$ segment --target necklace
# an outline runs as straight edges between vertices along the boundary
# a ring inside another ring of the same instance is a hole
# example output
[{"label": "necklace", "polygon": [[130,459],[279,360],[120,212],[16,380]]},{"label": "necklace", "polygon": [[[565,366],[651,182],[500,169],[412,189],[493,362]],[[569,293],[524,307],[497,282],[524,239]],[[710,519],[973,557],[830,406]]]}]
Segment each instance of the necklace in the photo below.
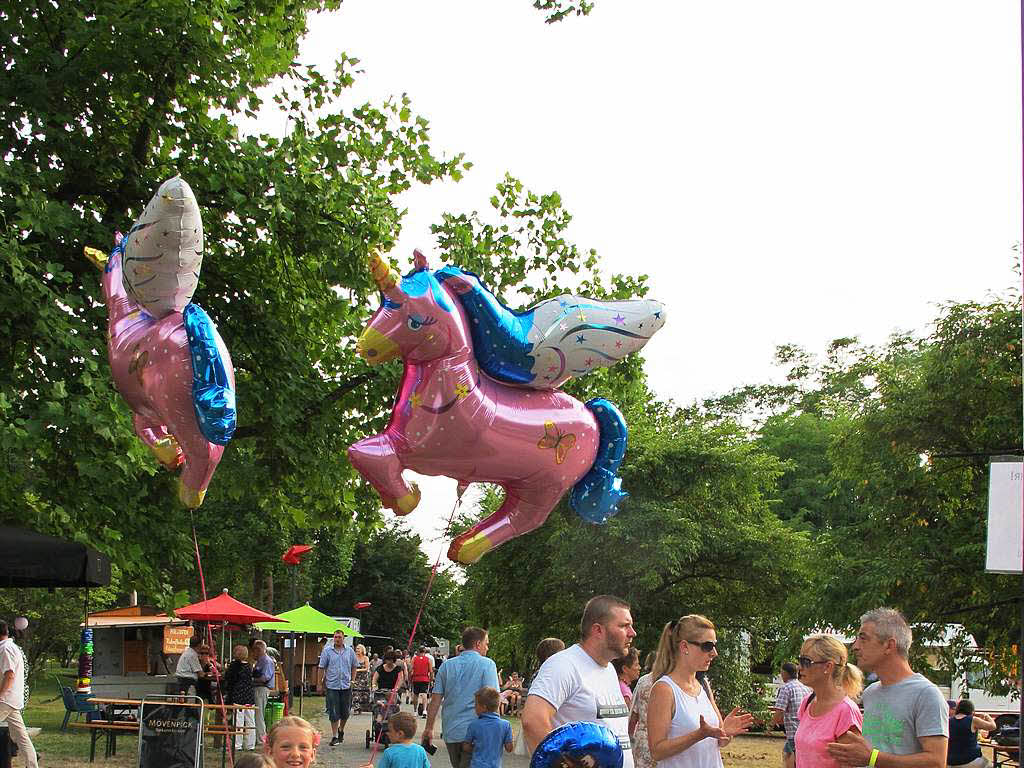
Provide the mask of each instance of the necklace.
[{"label": "necklace", "polygon": [[683,692],[696,699],[699,695],[701,687],[699,682],[695,677],[691,679],[679,679],[673,678]]}]

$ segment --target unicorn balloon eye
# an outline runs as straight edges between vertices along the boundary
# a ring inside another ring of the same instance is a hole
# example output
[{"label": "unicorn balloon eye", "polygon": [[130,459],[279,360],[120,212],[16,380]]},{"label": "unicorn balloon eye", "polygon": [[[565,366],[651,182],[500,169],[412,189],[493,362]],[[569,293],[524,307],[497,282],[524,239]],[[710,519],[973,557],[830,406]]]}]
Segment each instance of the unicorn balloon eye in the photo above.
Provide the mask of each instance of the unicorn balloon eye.
[{"label": "unicorn balloon eye", "polygon": [[410,330],[417,331],[423,327],[437,323],[436,319],[429,317],[419,317],[411,313],[407,319],[407,326]]},{"label": "unicorn balloon eye", "polygon": [[[570,505],[585,521],[601,524],[617,513],[619,501],[627,496],[616,474],[626,451],[627,428],[616,406],[600,397],[584,404],[556,388],[566,380],[613,363],[642,347],[665,322],[665,307],[652,300],[604,302],[566,294],[517,313],[507,308],[473,275],[451,266],[431,273],[425,257],[416,251],[413,271],[403,277],[377,254],[370,258],[369,268],[384,301],[356,343],[357,352],[371,365],[401,356],[406,366],[387,430],[353,444],[348,452],[352,464],[379,493],[383,505],[404,516],[420,503],[419,489],[404,482],[402,470],[453,477],[462,487],[476,481],[501,485],[507,494],[498,511],[457,537],[450,546],[448,558],[468,565],[504,542],[539,527],[567,491]],[[408,301],[419,311],[405,316],[392,311]],[[431,325],[437,329],[423,337],[403,333],[403,325],[414,332]]]}]

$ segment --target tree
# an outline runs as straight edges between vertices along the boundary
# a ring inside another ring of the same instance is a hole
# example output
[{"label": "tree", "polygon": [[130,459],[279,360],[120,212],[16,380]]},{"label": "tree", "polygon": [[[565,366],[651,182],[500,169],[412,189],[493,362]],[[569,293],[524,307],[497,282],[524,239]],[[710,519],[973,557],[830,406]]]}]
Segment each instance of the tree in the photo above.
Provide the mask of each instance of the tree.
[{"label": "tree", "polygon": [[[767,499],[780,468],[777,460],[757,450],[735,425],[688,422],[677,411],[642,398],[630,399],[618,389],[630,428],[630,448],[621,471],[624,487],[632,493],[618,515],[601,527],[584,524],[561,503],[543,527],[495,550],[467,569],[466,589],[475,619],[485,626],[522,627],[514,641],[531,650],[544,635],[559,636],[569,643],[576,641],[580,614],[585,601],[597,593],[617,594],[631,603],[638,635],[635,644],[643,654],[654,649],[665,623],[687,613],[706,613],[718,624],[722,636],[761,631],[774,623],[781,596],[802,586],[801,563],[808,549],[805,535],[787,528],[774,516]],[[607,371],[609,380],[617,376],[618,366]],[[506,588],[510,578],[517,582],[516,590]]]},{"label": "tree", "polygon": [[828,545],[841,554],[840,563],[815,580],[819,596],[804,608],[840,625],[854,623],[862,608],[881,603],[898,604],[912,621],[933,622],[962,621],[982,645],[1008,648],[1018,635],[1017,618],[991,604],[1016,589],[1013,577],[984,574],[989,455],[1021,451],[1021,309],[1019,295],[986,304],[953,304],[945,307],[927,338],[896,337],[883,349],[862,351],[859,362],[869,373],[860,379],[869,394],[841,420],[830,450],[836,482],[853,489],[856,520],[840,519],[827,536]]},{"label": "tree", "polygon": [[25,636],[17,641],[26,654],[32,678],[44,672],[43,660],[55,659],[66,665],[77,649],[87,605],[90,612],[115,606],[119,591],[119,574],[114,570],[110,586],[88,590],[64,588],[53,590],[37,588],[0,589],[0,615],[9,621],[19,615],[28,619],[29,627]]},{"label": "tree", "polygon": [[570,15],[580,16],[589,15],[594,5],[583,0],[533,0],[533,7],[546,12],[545,23],[557,23]]},{"label": "tree", "polygon": [[940,635],[945,624],[962,622],[1004,671],[1019,633],[1016,617],[997,604],[1016,589],[1012,577],[984,573],[989,456],[1021,451],[1021,306],[1018,292],[983,303],[950,304],[942,308],[931,332],[922,336],[895,334],[887,344],[870,348],[850,338],[833,341],[820,361],[797,347],[780,347],[779,362],[789,366],[786,385],[749,387],[704,405],[711,413],[747,414],[758,447],[787,462],[779,486],[778,514],[790,524],[811,534],[814,553],[805,588],[790,593],[781,624],[795,630],[780,637],[779,658],[795,651],[803,634],[826,627],[854,628],[864,610],[882,604],[900,607],[911,620]]},{"label": "tree", "polygon": [[464,619],[460,588],[447,568],[439,568],[427,596],[426,590],[433,568],[420,548],[421,538],[398,524],[391,524],[356,542],[352,568],[344,586],[314,600],[314,606],[330,615],[349,614],[356,602],[367,601],[373,604],[366,614],[364,632],[390,637],[392,646],[404,648],[414,627],[421,604],[423,608],[414,640],[414,646],[435,637],[456,638],[460,635]]},{"label": "tree", "polygon": [[[353,61],[343,55],[331,75],[294,63],[308,13],[338,8],[339,0],[264,0],[132,3],[93,0],[87,3],[19,4],[0,17],[0,49],[6,74],[0,85],[0,222],[0,332],[0,520],[87,542],[111,556],[131,584],[165,607],[183,587],[197,594],[189,516],[173,502],[172,477],[158,468],[131,432],[128,410],[112,388],[105,356],[106,312],[98,303],[98,275],[81,256],[82,245],[109,245],[114,230],[126,230],[159,183],[179,171],[196,191],[204,218],[206,253],[196,301],[211,314],[231,351],[237,377],[239,427],[195,520],[213,583],[237,585],[264,607],[272,607],[274,567],[263,566],[289,542],[308,540],[329,529],[339,544],[334,572],[343,577],[352,540],[380,523],[379,503],[343,459],[343,449],[360,435],[383,426],[399,372],[393,368],[371,373],[352,351],[354,341],[376,304],[377,292],[364,266],[367,253],[393,244],[402,217],[394,198],[413,184],[458,177],[468,165],[460,155],[439,158],[429,144],[429,125],[404,98],[342,110],[335,103],[353,82]],[[594,274],[596,259],[537,240],[528,269],[494,260],[489,276],[512,290],[528,286],[539,269],[547,280],[560,272]],[[290,132],[284,138],[240,135],[232,121],[260,110],[259,87],[280,84],[274,104],[289,116]],[[568,218],[554,195],[516,221],[550,232]],[[511,210],[532,196],[512,179],[494,202]],[[261,557],[238,560],[239,546]],[[558,2],[549,11],[584,6]]]}]

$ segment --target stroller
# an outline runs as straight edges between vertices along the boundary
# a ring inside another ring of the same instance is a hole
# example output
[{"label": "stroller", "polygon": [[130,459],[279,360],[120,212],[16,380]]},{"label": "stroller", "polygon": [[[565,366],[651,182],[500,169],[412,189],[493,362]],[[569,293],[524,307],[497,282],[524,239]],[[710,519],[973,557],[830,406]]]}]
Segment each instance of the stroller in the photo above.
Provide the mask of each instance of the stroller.
[{"label": "stroller", "polygon": [[382,748],[386,748],[390,743],[387,731],[387,725],[390,717],[400,711],[400,706],[397,700],[389,706],[390,690],[375,690],[372,694],[373,703],[370,710],[371,714],[371,729],[367,729],[365,733],[365,745],[368,750],[372,742],[379,742]]},{"label": "stroller", "polygon": [[364,669],[357,671],[351,685],[352,695],[351,708],[354,713],[370,712],[371,707],[371,701],[368,676],[368,672]]}]

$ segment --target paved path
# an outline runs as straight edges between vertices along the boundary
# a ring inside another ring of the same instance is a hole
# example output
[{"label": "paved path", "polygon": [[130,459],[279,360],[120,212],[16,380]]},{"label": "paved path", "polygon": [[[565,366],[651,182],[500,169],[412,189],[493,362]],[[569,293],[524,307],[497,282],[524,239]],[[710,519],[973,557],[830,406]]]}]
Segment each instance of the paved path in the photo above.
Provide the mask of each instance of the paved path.
[{"label": "paved path", "polygon": [[[333,768],[357,768],[368,761],[372,750],[365,747],[366,731],[370,728],[370,714],[353,714],[346,723],[344,743],[333,747],[329,746],[331,730],[324,709],[324,699],[320,697],[306,697],[303,706],[303,716],[319,729],[323,736],[315,765]],[[443,742],[435,741],[438,749],[430,758],[432,768],[451,768],[451,763]],[[529,768],[529,756],[505,753],[503,759],[502,768]],[[513,721],[513,733],[517,740],[521,738],[519,723]],[[415,739],[417,744],[425,719],[419,718],[417,735]],[[414,712],[414,706],[402,705],[403,711]],[[297,714],[297,705],[293,712]]]}]

